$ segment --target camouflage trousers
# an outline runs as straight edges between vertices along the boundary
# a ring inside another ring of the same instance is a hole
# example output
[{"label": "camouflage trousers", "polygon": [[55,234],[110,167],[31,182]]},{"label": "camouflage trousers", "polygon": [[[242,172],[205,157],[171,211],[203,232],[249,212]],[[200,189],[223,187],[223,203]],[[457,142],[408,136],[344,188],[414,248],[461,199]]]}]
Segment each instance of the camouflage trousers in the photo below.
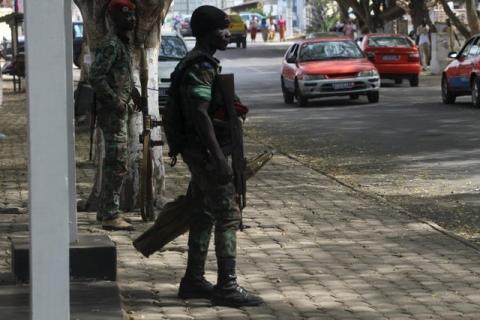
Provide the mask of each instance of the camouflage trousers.
[{"label": "camouflage trousers", "polygon": [[236,233],[240,225],[240,212],[237,204],[235,200],[235,191],[233,183],[229,183],[222,185],[217,182],[215,168],[209,164],[203,152],[196,150],[190,150],[186,149],[182,155],[183,159],[187,164],[191,173],[191,179],[188,192],[190,192],[194,199],[198,199],[200,205],[190,226],[188,244],[189,248],[188,261],[189,266],[195,265],[204,266],[207,254],[213,227],[215,226],[214,240],[217,259],[222,258],[236,258]]},{"label": "camouflage trousers", "polygon": [[103,161],[102,174],[102,182],[97,216],[107,220],[113,219],[117,217],[119,213],[120,191],[125,177],[128,171],[127,167],[128,153],[127,149],[128,145],[127,120],[126,116],[122,117],[110,114],[107,115],[99,114],[98,119],[98,124],[103,133],[105,150],[105,156]]}]

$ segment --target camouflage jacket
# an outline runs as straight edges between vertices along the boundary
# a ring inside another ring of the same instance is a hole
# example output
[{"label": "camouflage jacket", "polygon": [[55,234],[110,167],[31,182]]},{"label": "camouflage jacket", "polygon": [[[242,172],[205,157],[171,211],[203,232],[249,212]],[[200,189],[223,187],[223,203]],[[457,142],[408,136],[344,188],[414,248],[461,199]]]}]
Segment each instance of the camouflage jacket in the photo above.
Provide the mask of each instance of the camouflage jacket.
[{"label": "camouflage jacket", "polygon": [[132,75],[131,56],[128,39],[123,39],[115,33],[111,31],[107,35],[102,41],[96,52],[95,59],[90,70],[90,81],[103,108],[118,103],[128,104],[131,98],[131,94],[134,84]]},{"label": "camouflage jacket", "polygon": [[[217,110],[223,107],[223,101],[221,97],[214,94],[214,82],[216,77],[221,71],[221,67],[218,60],[209,54],[193,48],[182,61],[187,66],[184,72],[181,84],[180,91],[182,112],[185,118],[186,126],[190,132],[187,134],[199,137],[197,132],[196,134],[194,124],[195,118],[193,113],[200,103],[205,102],[210,102],[209,113],[211,116]],[[215,126],[215,134],[221,146],[230,143],[230,132],[228,128]],[[198,63],[190,64],[187,62],[198,59]]]}]

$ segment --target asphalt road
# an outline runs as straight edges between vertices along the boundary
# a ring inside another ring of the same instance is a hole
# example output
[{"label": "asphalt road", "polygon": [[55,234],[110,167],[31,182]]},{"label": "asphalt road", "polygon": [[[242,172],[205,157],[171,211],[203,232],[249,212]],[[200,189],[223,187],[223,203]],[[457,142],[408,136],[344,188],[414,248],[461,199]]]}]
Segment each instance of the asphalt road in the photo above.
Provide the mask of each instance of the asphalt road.
[{"label": "asphalt road", "polygon": [[365,96],[354,102],[346,98],[331,98],[311,101],[306,109],[284,104],[280,88],[280,70],[282,57],[287,45],[256,45],[245,50],[232,48],[218,54],[222,62],[224,73],[234,72],[236,78],[237,92],[244,102],[251,106],[251,113],[245,129],[248,134],[259,138],[276,149],[294,156],[322,171],[359,190],[384,197],[388,201],[398,204],[415,214],[474,240],[480,237],[480,158],[478,122],[480,118],[480,111],[471,106],[468,97],[460,99],[456,105],[448,106],[441,103],[439,76],[422,75],[419,88],[410,88],[407,81],[398,86],[387,80],[382,84],[379,104],[368,104]]}]

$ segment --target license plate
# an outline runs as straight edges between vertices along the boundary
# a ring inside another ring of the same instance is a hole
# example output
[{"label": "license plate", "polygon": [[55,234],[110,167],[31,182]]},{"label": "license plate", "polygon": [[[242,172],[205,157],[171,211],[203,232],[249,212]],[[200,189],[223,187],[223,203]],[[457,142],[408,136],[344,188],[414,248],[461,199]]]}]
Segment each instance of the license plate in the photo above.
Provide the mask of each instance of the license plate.
[{"label": "license plate", "polygon": [[158,90],[159,96],[167,96],[168,93],[167,92],[168,89],[166,88],[159,88]]},{"label": "license plate", "polygon": [[400,59],[401,58],[397,55],[384,55],[382,59],[386,61],[396,61]]},{"label": "license plate", "polygon": [[333,83],[333,87],[335,90],[339,90],[350,89],[354,86],[354,83],[352,82],[343,82],[341,83]]}]

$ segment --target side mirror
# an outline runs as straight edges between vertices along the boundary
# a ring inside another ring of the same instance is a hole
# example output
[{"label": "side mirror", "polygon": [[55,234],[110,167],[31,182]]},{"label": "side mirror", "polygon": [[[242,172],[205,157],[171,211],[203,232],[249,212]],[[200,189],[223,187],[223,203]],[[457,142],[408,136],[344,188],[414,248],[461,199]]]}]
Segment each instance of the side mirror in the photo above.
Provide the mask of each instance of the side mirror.
[{"label": "side mirror", "polygon": [[296,63],[296,58],[292,56],[290,58],[289,56],[286,60],[287,63]]},{"label": "side mirror", "polygon": [[449,58],[453,59],[457,59],[458,57],[458,53],[456,52],[450,52],[448,55]]},{"label": "side mirror", "polygon": [[375,54],[372,52],[367,52],[366,54],[367,58],[369,61],[374,62],[375,60]]}]

